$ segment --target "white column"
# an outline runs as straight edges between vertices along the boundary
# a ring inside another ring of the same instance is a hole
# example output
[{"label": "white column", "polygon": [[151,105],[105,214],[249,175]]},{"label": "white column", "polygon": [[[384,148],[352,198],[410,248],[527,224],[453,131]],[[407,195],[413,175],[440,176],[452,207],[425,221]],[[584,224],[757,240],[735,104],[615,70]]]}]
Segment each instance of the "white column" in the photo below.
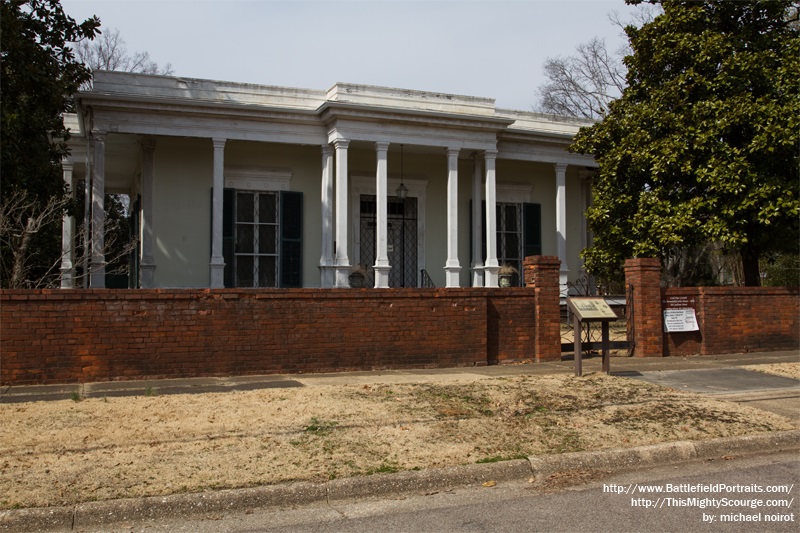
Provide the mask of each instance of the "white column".
[{"label": "white column", "polygon": [[459,149],[455,148],[447,148],[448,171],[447,192],[447,258],[445,269],[446,287],[448,288],[461,286],[459,278],[461,268],[458,256],[458,161]]},{"label": "white column", "polygon": [[482,238],[482,196],[481,192],[482,180],[482,166],[476,154],[473,154],[472,199],[471,214],[472,212],[472,259],[471,263],[472,277],[472,287],[484,287],[483,245]]},{"label": "white column", "polygon": [[336,241],[335,266],[336,272],[335,287],[342,288],[349,287],[350,264],[348,254],[348,152],[349,140],[336,138],[333,142],[336,152],[336,182],[335,187],[336,219],[335,236]]},{"label": "white column", "polygon": [[561,262],[559,277],[560,277],[560,291],[562,298],[567,296],[568,267],[566,257],[566,171],[567,165],[563,163],[555,163],[557,192],[556,193],[556,218],[557,240],[557,251],[558,257]]},{"label": "white column", "polygon": [[[592,245],[592,235],[586,217],[586,213],[588,209],[592,204],[592,173],[587,171],[580,172],[581,180],[581,237],[581,249],[584,250]],[[590,294],[595,294],[596,290],[595,281],[593,276],[588,276],[586,272],[583,260],[581,259],[580,267],[581,277],[586,276],[590,292]]]},{"label": "white column", "polygon": [[91,214],[92,176],[94,167],[93,160],[94,155],[93,142],[89,134],[86,141],[86,157],[85,161],[86,169],[83,194],[84,198],[83,227],[82,238],[84,245],[84,251],[81,260],[81,265],[83,273],[81,277],[81,287],[85,289],[89,286],[89,269],[92,252],[91,249]]},{"label": "white column", "polygon": [[105,276],[104,231],[105,222],[104,199],[105,190],[104,183],[104,172],[105,166],[104,147],[106,132],[102,131],[92,131],[93,143],[92,191],[91,200],[92,234],[92,254],[89,268],[90,272],[90,288],[105,288]]},{"label": "white column", "polygon": [[485,189],[486,211],[486,235],[487,255],[484,268],[485,276],[485,287],[498,287],[498,277],[499,265],[497,257],[496,230],[496,180],[495,169],[497,150],[487,150],[485,153],[485,168],[486,178]]},{"label": "white column", "polygon": [[154,275],[156,266],[153,254],[154,235],[153,230],[153,200],[154,160],[155,140],[149,138],[143,140],[142,145],[143,154],[141,192],[141,252],[139,284],[141,288],[155,288]]},{"label": "white column", "polygon": [[[74,256],[74,217],[64,213],[62,221],[62,258],[60,270],[61,274],[61,288],[74,288],[75,279]],[[63,179],[70,195],[73,195],[73,170],[74,166],[72,162],[65,159],[62,162]]]},{"label": "white column", "polygon": [[388,257],[388,217],[387,198],[388,194],[387,177],[387,160],[388,142],[375,142],[377,164],[376,177],[376,262],[373,268],[374,272],[374,288],[389,288],[389,273],[391,268]]},{"label": "white column", "polygon": [[223,200],[224,178],[224,149],[227,139],[213,138],[213,181],[212,204],[212,246],[210,264],[210,288],[224,288],[224,273],[225,263],[223,255]]},{"label": "white column", "polygon": [[333,150],[330,145],[326,144],[321,147],[322,153],[321,205],[322,225],[321,257],[319,266],[321,275],[321,288],[332,288],[335,283],[335,278],[333,252],[334,242],[333,227],[334,223],[333,216],[334,208],[333,185]]}]

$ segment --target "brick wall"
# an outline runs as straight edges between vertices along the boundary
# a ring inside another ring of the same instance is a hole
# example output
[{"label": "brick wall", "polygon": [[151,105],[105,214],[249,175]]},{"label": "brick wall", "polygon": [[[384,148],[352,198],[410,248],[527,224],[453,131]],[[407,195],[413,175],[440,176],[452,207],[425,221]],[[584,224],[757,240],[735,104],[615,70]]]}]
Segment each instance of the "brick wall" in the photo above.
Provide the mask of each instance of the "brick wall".
[{"label": "brick wall", "polygon": [[[656,259],[637,258],[626,261],[625,270],[628,289],[628,335],[634,356],[664,356],[703,355],[799,349],[800,345],[800,290],[795,288],[745,287],[702,287],[661,289],[660,284],[660,262]],[[663,332],[662,303],[671,297],[686,297],[694,300],[699,332]]]},{"label": "brick wall", "polygon": [[662,300],[672,296],[683,296],[694,297],[696,304],[696,315],[699,328],[698,332],[664,333],[664,355],[676,355],[734,353],[796,349],[800,346],[800,293],[797,289],[762,287],[701,287],[662,289]]},{"label": "brick wall", "polygon": [[532,358],[533,289],[450,289],[358,290],[293,289],[279,290],[82,290],[0,291],[0,383],[7,384],[58,383],[149,378],[336,371],[393,368],[467,366]]}]

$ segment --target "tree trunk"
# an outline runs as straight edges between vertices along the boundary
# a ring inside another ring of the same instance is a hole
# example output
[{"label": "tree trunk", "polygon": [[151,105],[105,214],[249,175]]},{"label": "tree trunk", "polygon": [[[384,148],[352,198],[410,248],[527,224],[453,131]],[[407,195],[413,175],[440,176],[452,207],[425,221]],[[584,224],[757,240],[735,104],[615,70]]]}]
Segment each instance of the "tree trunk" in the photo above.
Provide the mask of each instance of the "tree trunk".
[{"label": "tree trunk", "polygon": [[761,281],[759,265],[759,251],[757,247],[749,244],[742,245],[742,247],[740,252],[742,263],[745,286],[761,286]]}]

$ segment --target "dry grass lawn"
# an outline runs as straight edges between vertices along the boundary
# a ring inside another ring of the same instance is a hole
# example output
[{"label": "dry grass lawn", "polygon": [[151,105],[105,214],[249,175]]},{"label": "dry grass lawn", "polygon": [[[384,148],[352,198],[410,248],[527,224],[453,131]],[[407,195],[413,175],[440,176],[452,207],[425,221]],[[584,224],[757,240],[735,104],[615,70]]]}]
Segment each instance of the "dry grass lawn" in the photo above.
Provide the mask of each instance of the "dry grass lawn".
[{"label": "dry grass lawn", "polygon": [[[532,455],[647,444],[673,440],[700,439],[792,429],[789,420],[749,407],[715,400],[620,377],[590,374],[582,376],[545,376],[487,379],[474,382],[313,387],[192,395],[150,396],[0,405],[0,508],[65,505],[88,501],[281,483],[296,480],[320,481],[340,477],[502,460]],[[758,369],[800,378],[800,363]]]}]

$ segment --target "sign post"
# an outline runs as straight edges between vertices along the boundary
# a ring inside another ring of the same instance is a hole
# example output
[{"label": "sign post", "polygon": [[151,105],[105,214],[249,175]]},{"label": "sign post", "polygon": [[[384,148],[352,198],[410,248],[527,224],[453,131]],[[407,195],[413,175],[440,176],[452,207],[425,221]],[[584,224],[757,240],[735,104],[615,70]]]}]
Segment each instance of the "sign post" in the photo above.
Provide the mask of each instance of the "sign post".
[{"label": "sign post", "polygon": [[574,317],[574,326],[575,376],[582,376],[581,324],[585,322],[602,322],[602,368],[605,373],[610,373],[609,341],[609,322],[619,319],[602,297],[568,297],[567,302],[568,306]]}]

